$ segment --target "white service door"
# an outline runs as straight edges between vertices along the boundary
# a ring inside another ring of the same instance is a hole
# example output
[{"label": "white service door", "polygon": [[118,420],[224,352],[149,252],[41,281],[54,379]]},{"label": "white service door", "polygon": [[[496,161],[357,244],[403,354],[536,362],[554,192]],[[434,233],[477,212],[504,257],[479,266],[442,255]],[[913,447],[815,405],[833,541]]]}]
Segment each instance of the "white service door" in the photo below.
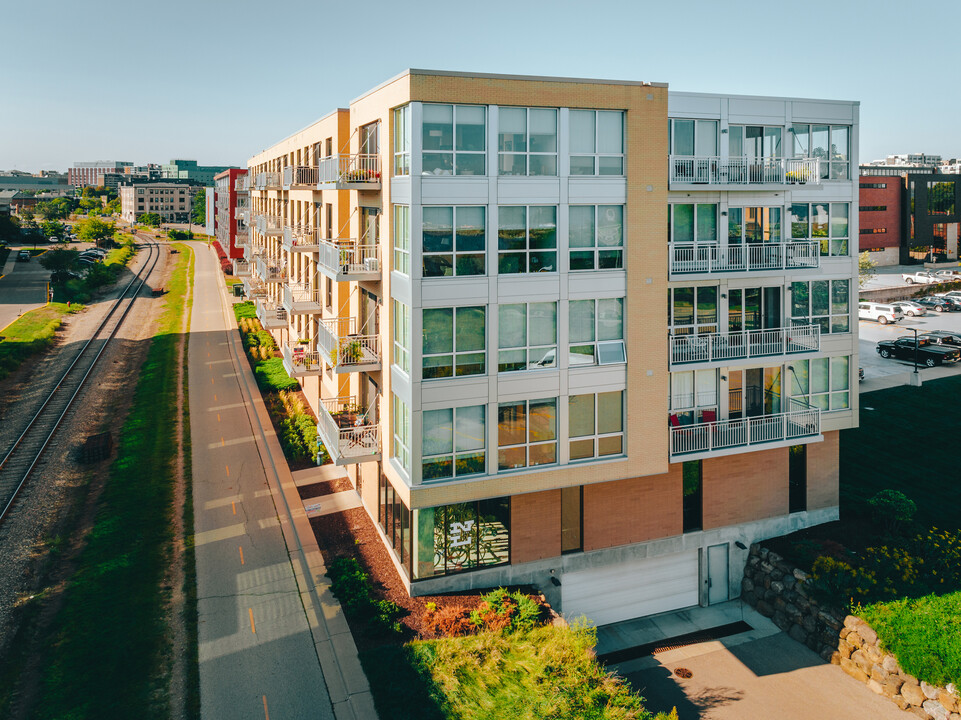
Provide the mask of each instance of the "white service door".
[{"label": "white service door", "polygon": [[562,576],[562,612],[568,620],[584,615],[598,625],[602,625],[697,605],[699,601],[699,577],[698,550],[690,551],[567,573]]}]

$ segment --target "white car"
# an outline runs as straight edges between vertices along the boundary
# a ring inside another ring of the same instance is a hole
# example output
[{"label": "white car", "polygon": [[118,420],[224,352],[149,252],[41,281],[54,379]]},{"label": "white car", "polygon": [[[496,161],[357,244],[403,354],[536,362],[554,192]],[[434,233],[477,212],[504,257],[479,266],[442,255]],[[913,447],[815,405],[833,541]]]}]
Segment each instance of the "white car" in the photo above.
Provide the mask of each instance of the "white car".
[{"label": "white car", "polygon": [[891,304],[886,304],[870,302],[860,302],[858,308],[859,319],[875,320],[883,325],[896,322],[904,317],[900,309],[896,308]]},{"label": "white car", "polygon": [[898,301],[890,303],[892,306],[900,309],[903,315],[914,317],[926,316],[926,309],[920,304],[910,301]]}]

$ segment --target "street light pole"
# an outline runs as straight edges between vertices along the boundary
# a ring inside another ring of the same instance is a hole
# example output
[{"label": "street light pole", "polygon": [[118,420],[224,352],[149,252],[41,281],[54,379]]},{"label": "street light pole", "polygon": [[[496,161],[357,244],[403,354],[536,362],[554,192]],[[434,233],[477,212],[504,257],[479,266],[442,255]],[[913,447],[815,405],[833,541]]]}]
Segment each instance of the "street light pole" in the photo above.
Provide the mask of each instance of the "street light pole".
[{"label": "street light pole", "polygon": [[914,362],[914,372],[916,375],[919,371],[918,370],[918,330],[915,328],[908,328],[914,332],[915,339]]}]

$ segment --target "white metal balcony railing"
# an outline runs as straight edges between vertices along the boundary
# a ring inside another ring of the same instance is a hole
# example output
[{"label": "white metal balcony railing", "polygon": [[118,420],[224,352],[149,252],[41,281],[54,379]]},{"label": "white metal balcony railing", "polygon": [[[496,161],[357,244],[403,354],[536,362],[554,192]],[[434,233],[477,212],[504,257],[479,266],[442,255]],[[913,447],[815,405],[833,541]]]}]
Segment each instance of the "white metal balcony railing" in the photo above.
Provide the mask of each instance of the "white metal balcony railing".
[{"label": "white metal balcony railing", "polygon": [[236,192],[247,192],[249,189],[249,175],[245,175],[237,177],[235,181],[234,188]]},{"label": "white metal balcony railing", "polygon": [[258,279],[251,276],[243,279],[243,283],[246,295],[248,299],[254,300],[258,298],[265,298],[267,294],[267,288],[265,284]]},{"label": "white metal balcony railing", "polygon": [[287,282],[283,288],[283,304],[290,314],[319,314],[323,311],[321,291],[302,284]]},{"label": "white metal balcony railing", "polygon": [[288,327],[288,317],[286,309],[275,300],[269,300],[265,298],[257,299],[256,307],[257,317],[265,329],[279,329]]},{"label": "white metal balcony railing", "polygon": [[251,276],[251,270],[249,262],[239,258],[233,260],[234,266],[234,275],[241,278],[246,278]]},{"label": "white metal balcony railing", "polygon": [[308,346],[302,344],[292,345],[282,344],[281,349],[285,369],[290,377],[318,376],[322,371],[320,352],[308,350]]},{"label": "white metal balcony railing", "polygon": [[251,243],[247,243],[244,248],[244,259],[252,265],[258,257],[262,257],[264,253],[262,249],[257,247]]},{"label": "white metal balcony railing", "polygon": [[349,186],[354,185],[365,185],[378,186],[381,182],[381,169],[380,156],[373,154],[340,154],[320,159],[318,170],[318,185],[333,184]]},{"label": "white metal balcony railing", "polygon": [[687,156],[671,155],[669,161],[669,182],[674,183],[707,184],[712,185],[801,184],[807,183],[820,184],[821,180],[818,158],[763,158],[704,156]]},{"label": "white metal balcony railing", "polygon": [[273,215],[261,215],[256,215],[256,228],[258,232],[267,236],[275,236],[282,234],[284,223],[281,217]]},{"label": "white metal balcony railing", "polygon": [[286,268],[283,263],[276,259],[263,256],[258,256],[255,261],[255,265],[257,274],[260,279],[267,283],[281,283],[286,281]]},{"label": "white metal balcony railing", "polygon": [[359,244],[355,241],[336,240],[332,241],[320,241],[319,248],[318,264],[322,272],[338,281],[363,280],[379,280],[381,276],[380,251],[380,246],[375,244],[365,245]]},{"label": "white metal balcony railing", "polygon": [[358,405],[355,397],[339,397],[320,401],[323,409],[319,414],[318,425],[318,434],[335,464],[341,465],[368,459],[374,459],[381,453],[380,428],[376,422],[371,422],[367,413]]},{"label": "white metal balcony railing", "polygon": [[671,274],[682,274],[772,271],[820,267],[820,246],[819,242],[801,241],[797,242],[770,242],[733,245],[715,245],[671,243],[669,247],[669,270]]},{"label": "white metal balcony railing", "polygon": [[277,172],[261,172],[256,175],[254,186],[256,190],[277,189],[281,188],[281,173]]},{"label": "white metal balcony railing", "polygon": [[670,361],[671,365],[727,361],[820,351],[820,325],[800,325],[788,328],[753,330],[706,334],[673,335],[669,337]]},{"label": "white metal balcony railing", "polygon": [[283,232],[283,238],[282,245],[289,252],[314,252],[318,251],[319,247],[318,231],[307,226],[285,225]]},{"label": "white metal balcony railing", "polygon": [[247,207],[235,207],[234,214],[234,219],[242,221],[249,225],[250,209]]},{"label": "white metal balcony railing", "polygon": [[305,166],[286,166],[283,171],[283,176],[282,183],[284,188],[287,189],[293,186],[315,186],[318,182],[318,168]]},{"label": "white metal balcony railing", "polygon": [[341,317],[343,318],[323,319],[318,323],[317,345],[327,362],[339,373],[376,370],[381,364],[379,335],[360,335],[356,333],[356,322],[354,317]]},{"label": "white metal balcony railing", "polygon": [[787,412],[728,420],[722,420],[670,427],[670,450],[672,457],[754,446],[768,443],[789,441],[818,436],[820,432],[820,410],[791,399],[792,409]]}]

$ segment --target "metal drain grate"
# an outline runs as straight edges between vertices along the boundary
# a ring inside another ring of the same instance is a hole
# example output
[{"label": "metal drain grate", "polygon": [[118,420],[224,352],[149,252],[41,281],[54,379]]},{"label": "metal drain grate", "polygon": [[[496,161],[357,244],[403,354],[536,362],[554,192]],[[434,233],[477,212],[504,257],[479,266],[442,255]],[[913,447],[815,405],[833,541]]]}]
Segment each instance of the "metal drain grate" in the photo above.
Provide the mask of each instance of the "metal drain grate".
[{"label": "metal drain grate", "polygon": [[714,640],[749,631],[754,629],[744,620],[712,628],[698,631],[658,641],[616,651],[599,656],[598,660],[605,665],[616,664],[652,655],[670,650]]}]

